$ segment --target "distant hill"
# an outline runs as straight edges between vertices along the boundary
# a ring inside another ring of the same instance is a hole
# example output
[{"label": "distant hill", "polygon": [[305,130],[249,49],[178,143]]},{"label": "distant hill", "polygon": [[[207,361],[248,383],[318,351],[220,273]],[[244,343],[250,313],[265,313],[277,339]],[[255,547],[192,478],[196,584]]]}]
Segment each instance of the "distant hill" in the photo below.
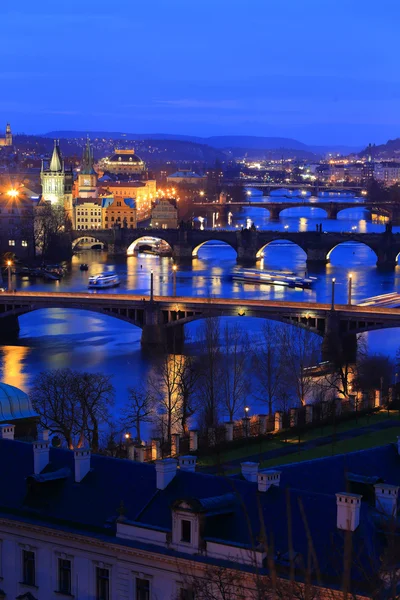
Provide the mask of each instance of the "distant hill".
[{"label": "distant hill", "polygon": [[388,140],[385,144],[377,145],[373,145],[370,150],[369,146],[368,146],[358,154],[361,157],[369,156],[368,155],[371,150],[372,158],[375,159],[384,159],[389,160],[394,158],[399,159],[400,157],[400,137],[392,140]]},{"label": "distant hill", "polygon": [[309,148],[304,144],[296,140],[288,138],[265,137],[251,136],[215,136],[204,138],[196,136],[189,136],[174,134],[152,134],[142,133],[138,134],[119,132],[108,132],[96,131],[92,132],[70,131],[52,131],[43,135],[45,137],[71,139],[72,138],[86,137],[87,133],[92,138],[137,140],[166,140],[189,141],[196,143],[204,144],[219,149],[231,148],[236,147],[254,149],[278,149],[283,148],[295,150],[296,149],[308,150]]}]

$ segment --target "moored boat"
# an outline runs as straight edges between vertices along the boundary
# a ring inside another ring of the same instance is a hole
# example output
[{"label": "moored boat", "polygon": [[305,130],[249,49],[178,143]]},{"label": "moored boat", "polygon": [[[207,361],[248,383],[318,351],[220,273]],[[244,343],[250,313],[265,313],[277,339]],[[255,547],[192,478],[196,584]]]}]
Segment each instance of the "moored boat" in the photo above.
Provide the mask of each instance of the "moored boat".
[{"label": "moored boat", "polygon": [[314,277],[300,277],[294,273],[275,271],[266,271],[255,269],[236,269],[232,275],[232,279],[243,283],[256,284],[260,285],[264,284],[280,286],[284,286],[292,288],[307,289],[311,288],[312,284],[317,279]]}]

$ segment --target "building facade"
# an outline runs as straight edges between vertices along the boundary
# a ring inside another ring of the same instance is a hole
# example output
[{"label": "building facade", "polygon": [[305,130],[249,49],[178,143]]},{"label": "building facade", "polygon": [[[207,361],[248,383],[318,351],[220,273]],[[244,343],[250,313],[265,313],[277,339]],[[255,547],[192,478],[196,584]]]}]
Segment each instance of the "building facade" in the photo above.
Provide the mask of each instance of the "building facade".
[{"label": "building facade", "polygon": [[137,227],[137,219],[136,200],[133,198],[125,198],[118,196],[106,198],[102,198],[102,223],[104,229],[121,228],[127,228],[132,229]]},{"label": "building facade", "polygon": [[12,135],[11,128],[9,123],[7,123],[4,137],[0,137],[0,147],[8,147],[12,146]]},{"label": "building facade", "polygon": [[99,198],[92,198],[77,198],[74,200],[73,215],[73,229],[79,230],[96,229],[100,229],[103,227],[102,218],[102,200]]},{"label": "building facade", "polygon": [[53,152],[49,164],[46,166],[43,160],[42,164],[41,175],[42,193],[42,201],[49,203],[54,206],[63,206],[72,221],[73,203],[73,175],[72,170],[66,170],[58,142],[55,139]]},{"label": "building facade", "polygon": [[151,227],[158,228],[166,229],[173,228],[177,228],[178,224],[178,211],[175,200],[161,199],[156,201],[151,213]]},{"label": "building facade", "polygon": [[28,196],[16,190],[8,190],[4,188],[0,188],[0,254],[9,254],[23,260],[29,260],[35,255],[34,242],[34,212],[35,202]]},{"label": "building facade", "polygon": [[140,221],[150,218],[151,212],[152,204],[156,197],[156,180],[146,180],[144,181],[117,181],[104,183],[100,189],[99,194],[104,197],[112,197],[119,200],[126,198],[134,198],[136,202],[137,220]]},{"label": "building facade", "polygon": [[[397,519],[400,464],[398,443],[347,454],[282,466],[279,470],[260,470],[258,463],[246,462],[241,464],[241,475],[222,477],[196,472],[196,458],[190,455],[156,461],[152,464],[91,454],[87,448],[68,450],[51,447],[48,432],[43,431],[37,441],[29,443],[14,440],[14,425],[4,424],[0,427],[0,475],[3,482],[0,491],[0,590],[5,598],[47,599],[62,596],[98,600],[190,600],[196,598],[196,591],[212,584],[215,575],[215,598],[225,597],[220,592],[234,585],[239,599],[252,600],[256,597],[343,599],[342,585],[348,586],[347,597],[358,598],[375,597],[380,578],[383,592],[388,568],[399,569],[398,559],[385,562],[383,545],[384,528],[393,514]],[[349,535],[354,558],[348,553]],[[293,571],[294,582],[289,581],[289,568]],[[345,556],[348,576],[342,571]],[[310,563],[310,539],[313,559]]]},{"label": "building facade", "polygon": [[134,149],[115,149],[114,154],[100,161],[100,166],[103,171],[114,174],[135,177],[143,177],[146,173],[146,165],[138,155],[136,155]]}]

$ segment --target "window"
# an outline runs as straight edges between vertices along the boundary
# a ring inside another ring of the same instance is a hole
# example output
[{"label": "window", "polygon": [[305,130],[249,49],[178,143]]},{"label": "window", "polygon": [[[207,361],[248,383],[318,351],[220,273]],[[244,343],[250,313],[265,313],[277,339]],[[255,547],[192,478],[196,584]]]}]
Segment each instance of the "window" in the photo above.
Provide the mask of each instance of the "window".
[{"label": "window", "polygon": [[22,240],[21,244],[23,248],[24,247],[27,247],[28,245],[28,244],[26,240]]},{"label": "window", "polygon": [[33,551],[23,550],[22,553],[22,582],[27,585],[35,586],[35,554]]},{"label": "window", "polygon": [[9,240],[9,246],[15,246],[15,240]]},{"label": "window", "polygon": [[191,543],[191,522],[187,520],[183,519],[182,518],[181,525],[181,541],[187,543]]},{"label": "window", "polygon": [[180,588],[179,596],[179,600],[194,600],[194,593],[192,589],[188,588]]},{"label": "window", "polygon": [[105,568],[96,567],[96,600],[110,600],[109,585],[109,570]]},{"label": "window", "polygon": [[135,600],[150,600],[150,581],[147,579],[140,578],[136,578],[136,591]]},{"label": "window", "polygon": [[71,594],[71,561],[67,559],[63,559],[59,558],[58,561],[58,592],[66,594]]}]

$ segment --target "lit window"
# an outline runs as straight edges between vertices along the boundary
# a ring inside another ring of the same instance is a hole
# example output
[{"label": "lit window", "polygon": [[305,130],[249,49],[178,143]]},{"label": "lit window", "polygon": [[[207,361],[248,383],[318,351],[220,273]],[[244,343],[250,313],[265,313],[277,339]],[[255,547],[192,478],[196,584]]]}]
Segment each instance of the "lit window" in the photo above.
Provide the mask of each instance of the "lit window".
[{"label": "lit window", "polygon": [[15,246],[15,240],[9,240],[9,246]]},{"label": "lit window", "polygon": [[24,247],[27,247],[28,245],[28,244],[26,240],[22,240],[21,244],[23,248]]}]

